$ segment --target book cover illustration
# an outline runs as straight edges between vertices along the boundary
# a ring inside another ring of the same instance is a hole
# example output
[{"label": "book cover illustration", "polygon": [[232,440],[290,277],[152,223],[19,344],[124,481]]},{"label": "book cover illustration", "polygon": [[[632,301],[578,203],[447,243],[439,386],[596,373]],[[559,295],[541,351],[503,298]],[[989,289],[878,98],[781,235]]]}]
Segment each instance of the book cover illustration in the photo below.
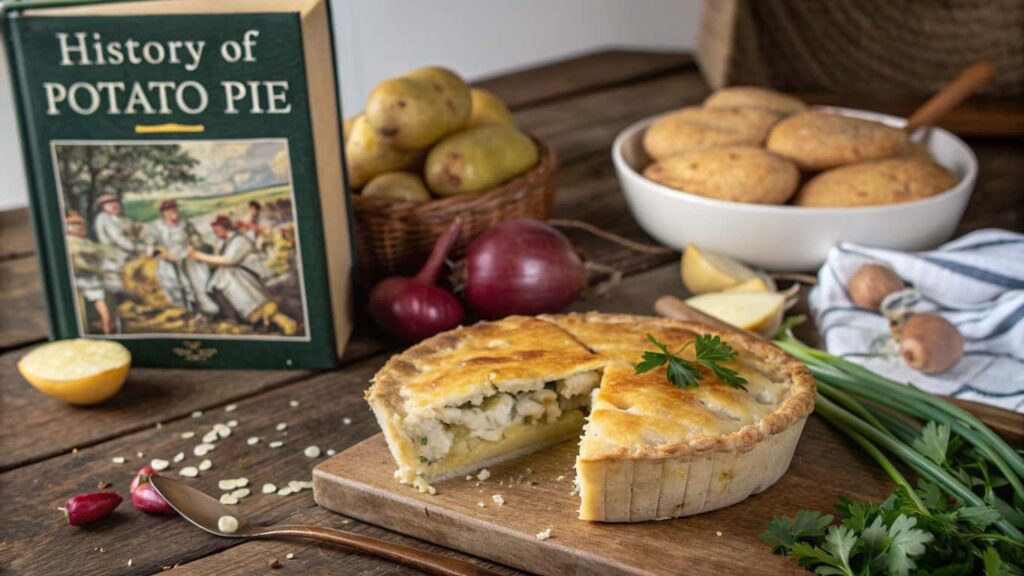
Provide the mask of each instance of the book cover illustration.
[{"label": "book cover illustration", "polygon": [[3,15],[31,189],[32,211],[53,336],[117,339],[130,349],[136,365],[238,368],[327,368],[335,365],[351,326],[347,304],[351,258],[340,145],[341,135],[327,6],[322,0],[283,0],[272,2],[158,0],[148,2],[78,3],[71,7],[33,8],[31,2],[12,4]]},{"label": "book cover illustration", "polygon": [[248,338],[308,338],[300,252],[298,248],[289,155],[286,140],[191,141],[53,142],[54,163],[64,218],[69,272],[73,280],[78,328],[83,336],[116,335],[135,338],[160,335]]}]

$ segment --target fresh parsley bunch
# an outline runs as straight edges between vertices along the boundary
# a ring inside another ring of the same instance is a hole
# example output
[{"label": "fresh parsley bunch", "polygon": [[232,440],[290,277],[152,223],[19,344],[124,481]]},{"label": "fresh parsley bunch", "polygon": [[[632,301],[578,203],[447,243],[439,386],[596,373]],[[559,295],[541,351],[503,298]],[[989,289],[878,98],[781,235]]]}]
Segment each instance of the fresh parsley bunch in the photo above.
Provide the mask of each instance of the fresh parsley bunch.
[{"label": "fresh parsley bunch", "polygon": [[998,514],[989,506],[951,508],[935,485],[924,483],[918,489],[929,494],[929,515],[921,515],[901,487],[880,504],[859,503],[842,498],[836,508],[841,520],[835,523],[833,516],[803,509],[793,518],[774,518],[760,537],[772,546],[773,551],[786,554],[817,574],[832,576],[893,575],[971,576],[981,574],[988,576],[1010,576],[1024,574],[1019,568],[1024,560],[1020,546],[1011,544],[1000,534],[988,531]]}]

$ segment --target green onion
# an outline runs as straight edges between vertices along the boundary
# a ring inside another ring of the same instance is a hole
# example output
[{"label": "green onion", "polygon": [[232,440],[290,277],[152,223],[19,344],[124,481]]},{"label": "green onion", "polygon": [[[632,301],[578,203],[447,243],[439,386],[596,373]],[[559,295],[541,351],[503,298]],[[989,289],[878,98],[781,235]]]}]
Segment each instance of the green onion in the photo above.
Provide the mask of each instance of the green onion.
[{"label": "green onion", "polygon": [[1019,478],[1024,467],[1024,459],[990,429],[967,412],[939,398],[910,386],[896,383],[848,361],[808,347],[791,336],[776,340],[776,344],[805,363],[818,380],[850,394],[856,395],[901,413],[947,425],[955,432],[977,448],[982,455],[1004,474],[1015,493],[1024,499],[1024,485]]},{"label": "green onion", "polygon": [[[819,395],[816,401],[816,410],[829,421],[837,423],[844,432],[853,431],[897,456],[920,475],[932,481],[951,495],[972,506],[985,506],[984,501],[955,477],[905,444],[880,431],[867,422],[824,397]],[[1024,542],[1024,534],[1003,518],[994,523],[999,530],[1012,539]],[[915,505],[921,505],[919,499],[915,499]]]},{"label": "green onion", "polygon": [[[856,364],[809,347],[788,333],[774,341],[778,346],[806,364],[817,380],[819,392],[816,402],[816,411],[865,450],[908,495],[914,506],[927,516],[928,510],[907,480],[882,450],[898,458],[921,476],[966,505],[983,507],[985,501],[943,466],[934,462],[911,446],[919,436],[922,422],[931,421],[948,427],[968,444],[974,447],[983,459],[999,470],[1015,493],[1024,499],[1024,458],[977,418],[949,402],[913,387],[890,380]],[[994,525],[1010,539],[1019,542],[1024,541],[1024,533],[1002,516]]]}]

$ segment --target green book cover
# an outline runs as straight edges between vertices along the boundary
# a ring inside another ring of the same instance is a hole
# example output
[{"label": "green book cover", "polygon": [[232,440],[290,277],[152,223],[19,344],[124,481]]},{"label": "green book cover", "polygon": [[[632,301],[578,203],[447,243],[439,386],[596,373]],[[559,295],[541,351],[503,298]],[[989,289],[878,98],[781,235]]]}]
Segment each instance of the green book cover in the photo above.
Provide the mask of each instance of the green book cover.
[{"label": "green book cover", "polygon": [[322,368],[334,366],[350,329],[346,298],[351,266],[334,70],[329,15],[324,1],[218,2],[214,14],[205,2],[164,0],[141,3],[50,5],[25,2],[6,6],[4,21],[30,183],[32,210],[53,338],[114,338],[130,348],[135,365],[223,368]]}]

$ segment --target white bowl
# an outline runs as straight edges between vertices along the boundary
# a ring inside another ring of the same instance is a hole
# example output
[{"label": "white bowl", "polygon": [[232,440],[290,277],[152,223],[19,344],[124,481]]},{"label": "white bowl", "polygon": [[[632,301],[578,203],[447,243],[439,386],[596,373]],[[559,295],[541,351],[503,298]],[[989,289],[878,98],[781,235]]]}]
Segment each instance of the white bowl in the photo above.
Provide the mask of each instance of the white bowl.
[{"label": "white bowl", "polygon": [[[676,190],[647,179],[641,172],[650,161],[642,146],[643,131],[659,117],[651,117],[630,126],[617,136],[612,149],[613,161],[630,210],[642,228],[660,243],[681,251],[690,243],[727,254],[749,264],[769,270],[799,271],[816,269],[823,263],[830,249],[842,240],[874,247],[913,251],[933,248],[952,236],[959,222],[975,184],[978,168],[974,152],[960,139],[942,128],[931,128],[914,135],[914,139],[924,143],[936,161],[957,175],[958,183],[948,190],[926,199],[890,205],[848,208],[813,208],[739,203],[708,198]],[[834,112],[902,127],[905,119],[861,110],[822,107]]]}]

